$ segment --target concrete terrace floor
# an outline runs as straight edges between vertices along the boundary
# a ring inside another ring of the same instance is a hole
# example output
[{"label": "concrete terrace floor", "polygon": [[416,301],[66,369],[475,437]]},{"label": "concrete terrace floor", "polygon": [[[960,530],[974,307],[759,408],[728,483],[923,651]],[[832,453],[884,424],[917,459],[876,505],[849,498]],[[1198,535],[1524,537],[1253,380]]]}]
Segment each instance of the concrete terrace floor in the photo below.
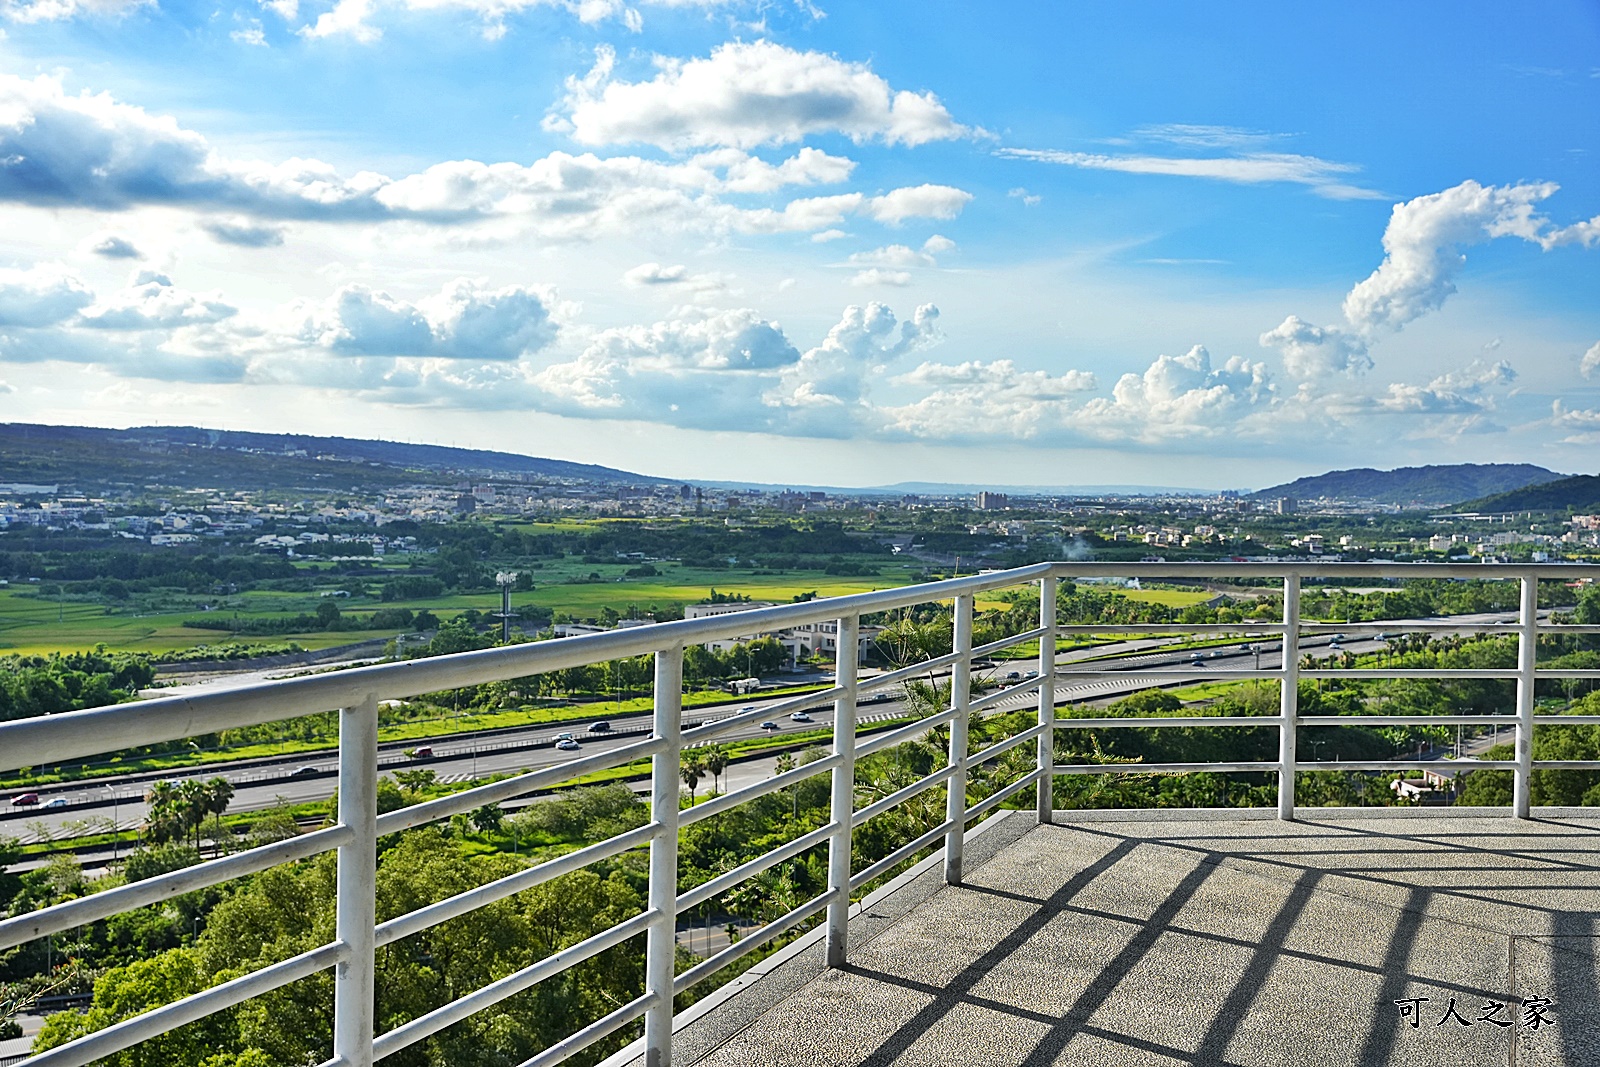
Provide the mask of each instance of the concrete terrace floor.
[{"label": "concrete terrace floor", "polygon": [[[1264,811],[1060,812],[1055,825],[1039,827],[1031,813],[1005,812],[969,836],[966,884],[947,888],[936,856],[866,901],[852,920],[849,967],[826,971],[817,930],[684,1015],[676,1040],[676,1063],[712,1067],[860,1065],[1230,1064],[1247,1065],[1600,1065],[1600,981],[1595,952],[1600,926],[1600,811],[1550,808],[1521,823],[1496,810],[1308,810],[1298,822],[1279,822]],[[1549,998],[1536,1020],[1523,1001]]]}]

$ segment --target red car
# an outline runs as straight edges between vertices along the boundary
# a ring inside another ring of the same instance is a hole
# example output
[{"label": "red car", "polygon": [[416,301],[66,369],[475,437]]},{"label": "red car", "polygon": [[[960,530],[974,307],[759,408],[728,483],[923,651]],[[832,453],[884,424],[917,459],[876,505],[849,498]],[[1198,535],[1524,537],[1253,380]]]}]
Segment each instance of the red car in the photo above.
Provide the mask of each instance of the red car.
[{"label": "red car", "polygon": [[12,806],[33,806],[39,804],[39,795],[31,792],[18,795],[11,800]]}]

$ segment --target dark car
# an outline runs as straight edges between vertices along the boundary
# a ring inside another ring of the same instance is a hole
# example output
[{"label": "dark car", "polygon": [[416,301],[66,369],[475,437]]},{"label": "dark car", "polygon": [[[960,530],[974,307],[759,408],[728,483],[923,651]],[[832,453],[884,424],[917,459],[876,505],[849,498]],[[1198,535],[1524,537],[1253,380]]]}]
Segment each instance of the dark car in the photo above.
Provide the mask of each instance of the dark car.
[{"label": "dark car", "polygon": [[592,733],[601,733],[610,732],[612,728],[611,724],[607,721],[596,721],[588,726],[587,732]]},{"label": "dark car", "polygon": [[311,765],[306,765],[298,768],[293,772],[292,777],[307,777],[316,775],[322,772],[319,767]]}]

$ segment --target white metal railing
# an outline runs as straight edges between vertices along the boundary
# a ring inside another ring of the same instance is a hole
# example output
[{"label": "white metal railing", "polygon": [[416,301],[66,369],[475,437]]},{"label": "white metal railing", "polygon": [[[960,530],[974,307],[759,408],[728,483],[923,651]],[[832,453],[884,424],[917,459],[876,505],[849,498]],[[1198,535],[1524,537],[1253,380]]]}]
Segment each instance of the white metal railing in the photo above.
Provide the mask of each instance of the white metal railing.
[{"label": "white metal railing", "polygon": [[[33,1056],[29,1067],[77,1067],[321,970],[336,967],[332,1056],[323,1067],[364,1067],[636,935],[646,937],[645,993],[538,1054],[522,1067],[558,1063],[643,1016],[642,1053],[650,1067],[672,1062],[673,996],[825,911],[827,961],[835,967],[846,961],[851,894],[930,846],[942,844],[946,880],[961,881],[965,826],[1033,786],[1039,822],[1053,820],[1053,781],[1058,774],[1127,772],[1129,764],[1056,764],[1054,738],[1060,728],[1277,727],[1280,747],[1274,762],[1133,764],[1139,772],[1276,772],[1279,817],[1294,818],[1296,775],[1307,770],[1378,771],[1438,766],[1438,761],[1305,762],[1296,753],[1298,726],[1514,724],[1515,759],[1470,763],[1514,772],[1513,816],[1528,817],[1533,768],[1600,768],[1600,761],[1534,761],[1531,741],[1537,725],[1600,722],[1600,716],[1536,715],[1534,685],[1543,678],[1600,678],[1600,671],[1539,669],[1536,639],[1546,633],[1600,633],[1600,626],[1550,625],[1537,618],[1539,578],[1600,577],[1600,566],[1357,564],[1042,564],[936,583],[302,678],[0,724],[0,770],[35,766],[339,708],[338,823],[332,827],[0,921],[0,949],[337,848],[336,941]],[[378,702],[646,654],[655,657],[653,729],[650,737],[383,814],[376,811]],[[603,859],[649,847],[648,905],[642,913],[385,1033],[374,1032],[375,949]],[[374,894],[378,838],[646,758],[652,763],[649,823],[378,925]],[[1297,650],[1305,634],[1393,630],[1397,623],[1305,623],[1299,611],[1301,579],[1438,577],[1519,581],[1520,607],[1514,625],[1429,622],[1410,629],[1499,632],[1519,638],[1518,666],[1508,670],[1301,669]],[[682,650],[689,645],[820,621],[839,625],[835,682],[829,689],[682,728]],[[1280,623],[1056,625],[1057,580],[1100,576],[1281,579],[1284,609]],[[678,888],[678,829],[824,772],[831,776],[828,823],[686,892]],[[832,704],[833,743],[829,756],[680,811],[680,751],[757,720]],[[1282,683],[1277,716],[1055,718],[1056,690],[1061,679],[1109,678],[1129,681],[1266,678]],[[677,917],[756,874],[826,844],[828,889],[682,974],[674,974]],[[1493,678],[1515,682],[1515,715],[1299,716],[1298,679],[1350,678]],[[1057,665],[1057,635],[1172,632],[1281,634],[1281,664],[1271,669],[1112,671],[1091,663]],[[859,678],[855,655],[861,616],[953,599],[952,651],[868,678]],[[855,809],[855,761],[914,738],[943,723],[950,725],[947,765],[887,796]],[[852,831],[866,821],[938,786],[948,789],[944,821],[862,870],[852,870]],[[856,706],[863,693],[882,692],[914,676],[949,670],[950,706],[917,722],[856,739]],[[973,647],[975,596],[1033,583],[1039,587],[1039,625],[1030,631]],[[1038,675],[972,701],[970,685],[974,657],[1038,640]],[[967,752],[970,717],[1031,693],[1037,697],[1037,724],[977,753]],[[1034,741],[1033,770],[973,805],[966,803],[970,767]]]}]

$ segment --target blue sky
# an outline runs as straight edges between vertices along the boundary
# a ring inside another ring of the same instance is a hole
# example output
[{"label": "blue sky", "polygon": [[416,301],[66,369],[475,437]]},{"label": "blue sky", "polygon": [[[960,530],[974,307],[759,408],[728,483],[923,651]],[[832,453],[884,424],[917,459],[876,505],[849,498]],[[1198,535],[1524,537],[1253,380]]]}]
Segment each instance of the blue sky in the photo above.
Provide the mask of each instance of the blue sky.
[{"label": "blue sky", "polygon": [[1248,488],[1335,467],[1509,461],[1594,473],[1600,420],[1600,9],[1593,4],[794,3],[789,0],[276,0],[215,5],[117,0],[0,0],[0,419],[111,425],[179,423],[493,446],[674,476],[861,485],[913,479],[1026,484],[1133,482]]}]

